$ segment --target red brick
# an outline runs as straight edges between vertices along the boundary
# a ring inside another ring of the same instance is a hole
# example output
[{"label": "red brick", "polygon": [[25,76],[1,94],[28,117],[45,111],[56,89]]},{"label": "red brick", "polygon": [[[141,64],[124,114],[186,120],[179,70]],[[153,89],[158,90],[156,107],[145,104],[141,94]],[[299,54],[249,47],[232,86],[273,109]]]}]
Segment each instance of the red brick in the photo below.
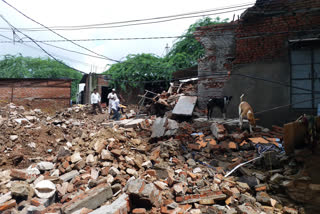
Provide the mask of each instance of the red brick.
[{"label": "red brick", "polygon": [[145,208],[137,208],[133,210],[132,209],[132,214],[146,214],[147,212]]},{"label": "red brick", "polygon": [[155,170],[149,169],[145,171],[147,172],[146,173],[150,175],[151,176],[157,177],[156,176],[157,174]]},{"label": "red brick", "polygon": [[32,176],[27,174],[27,173],[21,170],[13,169],[12,168],[10,175],[11,177],[22,180],[26,180],[32,178]]},{"label": "red brick", "polygon": [[1,212],[7,210],[16,206],[17,204],[16,205],[16,200],[13,199],[0,205],[0,210]]}]

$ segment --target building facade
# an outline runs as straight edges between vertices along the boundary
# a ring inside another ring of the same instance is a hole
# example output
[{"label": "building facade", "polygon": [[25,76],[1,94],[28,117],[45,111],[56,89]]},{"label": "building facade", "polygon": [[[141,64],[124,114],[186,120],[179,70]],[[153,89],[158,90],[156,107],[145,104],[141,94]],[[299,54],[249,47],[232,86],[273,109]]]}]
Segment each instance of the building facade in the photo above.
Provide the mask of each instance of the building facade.
[{"label": "building facade", "polygon": [[206,49],[206,55],[199,62],[198,74],[199,78],[198,93],[201,107],[205,107],[206,102],[210,97],[233,96],[233,100],[228,108],[228,117],[237,117],[241,93],[245,95],[245,100],[249,102],[256,112],[262,111],[280,106],[284,107],[257,115],[263,125],[280,124],[291,121],[303,113],[315,113],[320,101],[320,48],[320,1],[312,0],[257,0],[254,6],[244,12],[239,20],[225,24],[201,27],[194,33],[196,37]]}]

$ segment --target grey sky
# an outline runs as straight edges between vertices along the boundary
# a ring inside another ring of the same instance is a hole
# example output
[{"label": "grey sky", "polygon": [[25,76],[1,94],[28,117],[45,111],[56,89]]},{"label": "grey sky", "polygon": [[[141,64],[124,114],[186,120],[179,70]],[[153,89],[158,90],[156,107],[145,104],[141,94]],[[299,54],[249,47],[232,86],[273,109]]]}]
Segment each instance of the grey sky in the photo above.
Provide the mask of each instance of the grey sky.
[{"label": "grey sky", "polygon": [[[57,0],[53,1],[35,0],[6,0],[12,5],[27,15],[39,22],[47,26],[70,26],[102,23],[149,18],[179,14],[224,7],[246,3],[253,3],[253,0],[200,0],[196,1],[176,0],[163,0],[159,1],[145,0],[125,0],[119,1],[93,0],[89,1],[81,0]],[[179,36],[193,23],[201,17],[154,24],[116,28],[73,31],[56,31],[69,39],[112,38],[143,37],[166,36]],[[168,42],[170,48],[176,39],[163,39],[159,40],[144,40],[112,41],[76,42],[98,53],[120,61],[129,54],[152,53],[161,56],[165,53],[165,47]],[[46,50],[69,65],[86,72],[94,71],[99,73],[105,70],[106,64],[114,63],[111,61],[89,57],[61,50],[44,45],[41,46]],[[23,56],[42,57],[48,56],[31,43],[27,43],[34,48],[25,46],[21,44],[4,43],[0,43],[0,55],[21,53]],[[0,0],[0,15],[3,15],[15,28],[20,28],[41,27],[27,19]],[[39,40],[62,39],[51,32],[35,32],[23,31],[29,36],[35,39]],[[70,43],[52,43],[51,44],[73,50],[92,54]],[[227,18],[232,19],[233,15],[240,15],[244,10],[234,12],[210,16],[213,17]],[[12,38],[12,31],[0,29],[0,34]],[[2,20],[0,20],[0,28],[8,28],[8,25]],[[0,41],[5,41],[5,38],[0,37]],[[17,34],[21,37],[24,35]]]}]

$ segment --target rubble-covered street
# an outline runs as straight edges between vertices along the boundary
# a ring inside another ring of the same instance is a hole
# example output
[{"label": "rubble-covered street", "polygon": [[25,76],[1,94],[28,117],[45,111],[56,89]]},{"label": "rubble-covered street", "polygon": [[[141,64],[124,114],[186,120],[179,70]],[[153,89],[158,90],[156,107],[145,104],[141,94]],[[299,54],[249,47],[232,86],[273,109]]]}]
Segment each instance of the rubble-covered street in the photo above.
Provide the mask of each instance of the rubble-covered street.
[{"label": "rubble-covered street", "polygon": [[1,131],[0,212],[5,213],[163,213],[289,213],[306,213],[303,203],[319,204],[319,184],[312,184],[304,169],[304,159],[308,154],[308,148],[286,155],[283,145],[284,129],[274,125],[271,130],[259,126],[253,134],[239,129],[237,120],[219,120],[209,121],[204,118],[195,118],[191,120],[179,122],[170,118],[150,116],[137,119],[128,119],[112,122],[106,120],[105,113],[97,116],[89,114],[90,106],[77,106],[60,111],[53,115],[48,115],[38,110],[26,111],[23,107],[10,104],[1,109],[0,127]]}]

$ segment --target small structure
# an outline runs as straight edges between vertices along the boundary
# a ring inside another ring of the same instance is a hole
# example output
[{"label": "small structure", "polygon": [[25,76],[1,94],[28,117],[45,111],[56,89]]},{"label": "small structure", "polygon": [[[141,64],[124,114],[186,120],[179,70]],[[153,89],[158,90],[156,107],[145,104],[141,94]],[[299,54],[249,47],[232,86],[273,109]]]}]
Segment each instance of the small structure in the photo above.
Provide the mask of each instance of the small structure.
[{"label": "small structure", "polygon": [[32,78],[25,78],[21,79],[11,78],[0,78],[0,105],[3,106],[9,103],[13,103],[17,105],[22,105],[28,109],[32,109],[39,108],[47,112],[53,112],[59,109],[71,106],[70,105],[71,97],[71,87],[72,79],[54,79]]}]

